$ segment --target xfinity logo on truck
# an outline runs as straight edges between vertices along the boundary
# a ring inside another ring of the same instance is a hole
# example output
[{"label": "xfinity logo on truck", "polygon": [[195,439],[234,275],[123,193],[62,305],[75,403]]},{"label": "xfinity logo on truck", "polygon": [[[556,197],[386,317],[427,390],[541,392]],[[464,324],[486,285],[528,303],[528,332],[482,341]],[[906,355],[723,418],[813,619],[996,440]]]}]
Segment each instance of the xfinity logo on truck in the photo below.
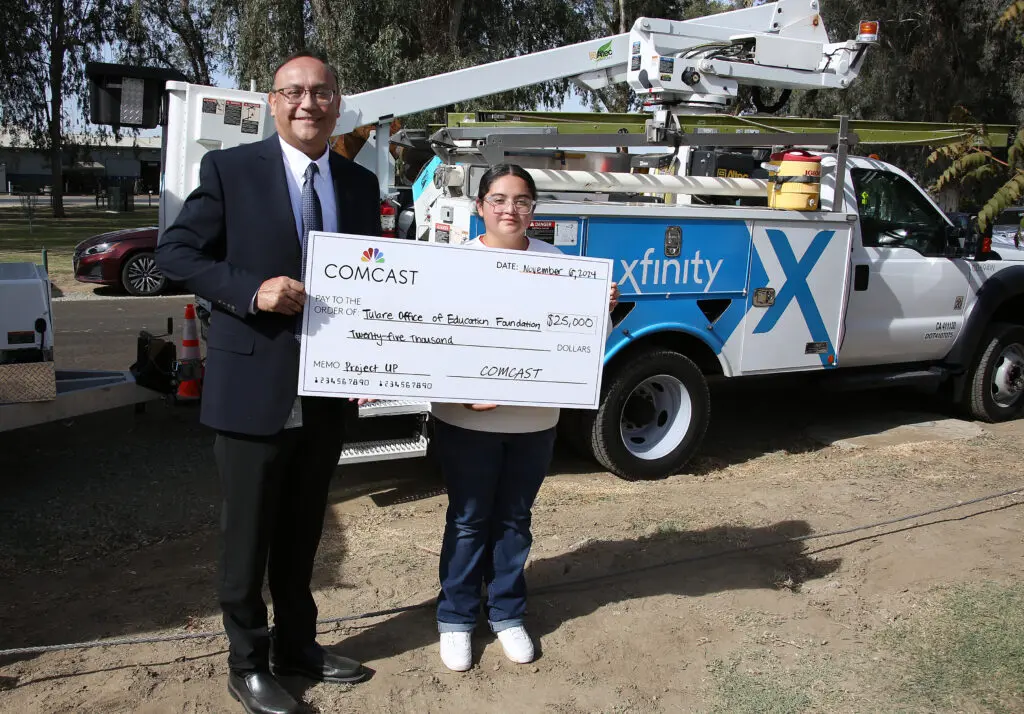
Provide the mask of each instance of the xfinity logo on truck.
[{"label": "xfinity logo on truck", "polygon": [[631,283],[634,292],[641,295],[644,291],[641,286],[667,286],[690,285],[699,286],[699,290],[705,293],[710,292],[724,260],[713,261],[701,257],[701,250],[696,250],[691,258],[677,259],[652,259],[651,255],[655,252],[655,248],[648,248],[644,253],[643,258],[630,261],[621,258],[623,273],[617,282],[624,287]]}]

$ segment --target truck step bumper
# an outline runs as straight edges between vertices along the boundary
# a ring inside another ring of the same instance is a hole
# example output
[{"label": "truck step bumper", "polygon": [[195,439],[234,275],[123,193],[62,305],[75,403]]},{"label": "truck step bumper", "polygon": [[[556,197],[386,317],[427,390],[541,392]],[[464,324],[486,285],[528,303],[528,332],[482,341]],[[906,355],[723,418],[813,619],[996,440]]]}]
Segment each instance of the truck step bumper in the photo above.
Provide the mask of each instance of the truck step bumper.
[{"label": "truck step bumper", "polygon": [[359,418],[365,418],[414,414],[427,414],[430,410],[430,403],[416,400],[382,400],[360,406],[359,411]]},{"label": "truck step bumper", "polygon": [[344,465],[389,460],[422,457],[427,454],[428,440],[424,434],[407,438],[382,440],[362,442],[354,442],[345,446],[339,459],[339,465]]},{"label": "truck step bumper", "polygon": [[927,369],[919,369],[904,371],[881,371],[839,376],[825,381],[822,386],[828,391],[848,391],[866,389],[875,389],[899,387],[916,387],[920,388],[935,387],[945,379],[949,373],[941,367],[934,367]]}]

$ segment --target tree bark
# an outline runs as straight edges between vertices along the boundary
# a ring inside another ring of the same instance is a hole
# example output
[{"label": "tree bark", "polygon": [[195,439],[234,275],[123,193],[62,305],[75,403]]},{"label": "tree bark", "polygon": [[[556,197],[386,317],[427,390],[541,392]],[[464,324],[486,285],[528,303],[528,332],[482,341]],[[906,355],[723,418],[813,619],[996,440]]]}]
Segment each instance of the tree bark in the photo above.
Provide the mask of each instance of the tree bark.
[{"label": "tree bark", "polygon": [[453,0],[452,5],[448,28],[448,41],[449,47],[453,50],[458,49],[459,32],[460,32],[463,14],[465,6],[465,0]]},{"label": "tree bark", "polygon": [[62,113],[64,58],[66,33],[64,11],[64,0],[52,0],[51,24],[49,42],[50,55],[49,66],[49,79],[51,98],[51,107],[48,130],[50,143],[50,156],[52,175],[51,198],[54,218],[61,218],[65,216],[63,201],[62,138]]}]

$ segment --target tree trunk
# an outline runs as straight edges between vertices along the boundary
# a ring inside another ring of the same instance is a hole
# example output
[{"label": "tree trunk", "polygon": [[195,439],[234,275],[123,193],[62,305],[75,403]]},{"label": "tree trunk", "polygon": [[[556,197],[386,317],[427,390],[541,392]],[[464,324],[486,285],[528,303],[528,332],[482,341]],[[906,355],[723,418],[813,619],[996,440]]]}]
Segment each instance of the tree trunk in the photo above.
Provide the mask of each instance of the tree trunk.
[{"label": "tree trunk", "polygon": [[50,155],[52,174],[51,198],[54,218],[61,218],[65,216],[63,200],[62,141],[62,129],[61,125],[64,64],[65,23],[64,0],[52,0],[51,24],[49,42],[50,55],[49,70],[51,105],[48,130],[50,143]]},{"label": "tree trunk", "polygon": [[455,50],[459,45],[459,34],[465,6],[465,0],[455,0],[452,4],[451,13],[449,20],[448,33],[448,44],[450,49]]},{"label": "tree trunk", "polygon": [[282,35],[282,54],[281,59],[290,54],[307,49],[304,16],[304,2],[300,0],[290,0],[283,9],[286,14]]}]

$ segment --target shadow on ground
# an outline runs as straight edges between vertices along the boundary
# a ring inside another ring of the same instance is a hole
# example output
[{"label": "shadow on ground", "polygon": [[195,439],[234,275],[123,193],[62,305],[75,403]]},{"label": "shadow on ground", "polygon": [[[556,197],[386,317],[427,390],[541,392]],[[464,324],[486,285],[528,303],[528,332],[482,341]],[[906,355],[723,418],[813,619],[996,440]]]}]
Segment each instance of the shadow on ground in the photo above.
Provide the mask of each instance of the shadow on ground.
[{"label": "shadow on ground", "polygon": [[[804,543],[775,544],[780,540],[811,534],[811,528],[805,521],[783,521],[763,528],[731,525],[696,531],[660,533],[636,539],[591,542],[567,554],[536,560],[528,566],[530,632],[540,639],[556,631],[562,624],[588,615],[609,604],[664,595],[695,597],[733,590],[797,588],[804,582],[822,577],[839,569],[842,559],[818,560],[806,556]],[[434,643],[437,637],[432,599],[419,604],[415,609],[367,626],[333,647],[335,651],[370,662],[387,658]],[[481,619],[478,632],[487,633],[486,621]]]},{"label": "shadow on ground", "polygon": [[[4,478],[0,485],[0,627],[6,647],[72,642],[192,626],[194,620],[216,614],[215,578],[218,550],[219,487],[212,457],[212,434],[198,423],[198,410],[157,404],[140,416],[126,408],[60,423],[0,434]],[[826,401],[784,390],[724,390],[715,401],[712,425],[694,472],[708,471],[777,451],[792,453],[821,448],[804,435],[804,428],[822,415],[861,415],[921,407],[923,398],[891,393],[848,395]],[[608,580],[595,587],[538,594],[531,600],[540,636],[609,602],[669,593],[690,597],[728,589],[774,587],[792,572],[794,581],[817,576],[839,562],[823,565],[810,560],[794,545],[719,559],[683,563]],[[705,554],[733,543],[752,543],[809,532],[806,523],[781,523],[766,529],[741,527],[663,534],[637,540],[594,542],[570,554],[531,563],[529,580],[534,588]],[[375,463],[341,469],[330,498],[336,504],[368,495],[381,508],[442,493],[442,481],[429,459]],[[374,660],[432,641],[437,631],[427,609],[374,624],[343,644],[361,657]],[[551,476],[599,471],[599,467],[560,445]],[[346,556],[344,532],[335,521],[324,525],[334,533],[320,556],[339,563]],[[341,587],[331,580],[336,569],[318,569],[316,588]]]},{"label": "shadow on ground", "polygon": [[[142,415],[135,415],[131,408],[113,410],[81,419],[0,434],[0,452],[5,457],[5,478],[0,484],[0,626],[4,648],[58,644],[127,636],[164,629],[184,631],[206,628],[198,620],[218,613],[216,579],[220,545],[218,530],[220,499],[218,478],[212,456],[213,435],[198,423],[198,410],[155,403]],[[346,544],[343,531],[328,510],[324,530],[333,534],[320,548],[319,557],[339,562],[345,559]],[[317,568],[314,589],[343,588],[336,568]]]}]

